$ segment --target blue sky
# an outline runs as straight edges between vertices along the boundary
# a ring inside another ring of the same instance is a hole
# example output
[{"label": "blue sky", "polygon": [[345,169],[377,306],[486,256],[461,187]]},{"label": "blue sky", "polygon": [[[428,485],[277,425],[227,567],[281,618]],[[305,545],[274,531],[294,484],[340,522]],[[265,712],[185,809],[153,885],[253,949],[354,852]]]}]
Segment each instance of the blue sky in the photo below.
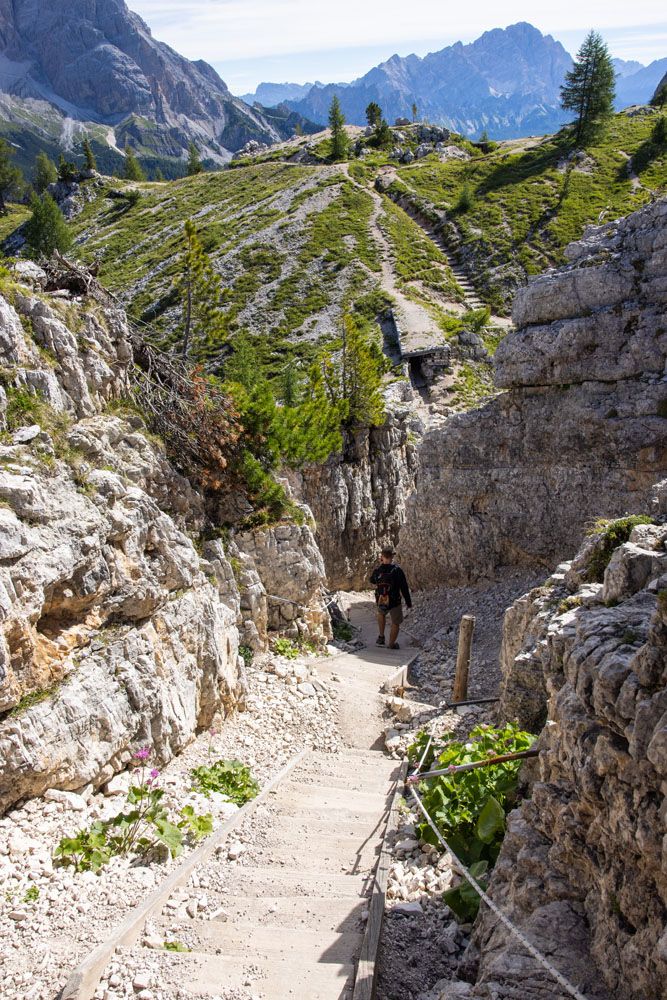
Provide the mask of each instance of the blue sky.
[{"label": "blue sky", "polygon": [[561,41],[573,53],[591,26],[603,32],[613,56],[647,62],[667,55],[667,27],[662,0],[635,0],[630,4],[616,0],[544,0],[537,6],[533,0],[507,0],[501,6],[494,0],[473,0],[465,6],[448,0],[339,0],[333,3],[314,0],[129,0],[129,6],[146,20],[155,36],[191,59],[203,58],[215,66],[235,94],[253,90],[260,81],[343,81],[353,79],[396,52],[402,55],[435,51],[458,40],[471,41],[486,30],[525,20]]}]

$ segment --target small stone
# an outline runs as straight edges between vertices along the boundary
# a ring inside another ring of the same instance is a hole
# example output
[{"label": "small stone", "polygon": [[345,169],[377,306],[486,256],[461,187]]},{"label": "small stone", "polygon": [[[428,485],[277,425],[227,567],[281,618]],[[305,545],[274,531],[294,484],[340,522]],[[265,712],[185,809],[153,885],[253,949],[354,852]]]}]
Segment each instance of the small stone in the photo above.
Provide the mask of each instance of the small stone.
[{"label": "small stone", "polygon": [[12,440],[14,444],[21,444],[28,443],[36,438],[41,432],[41,427],[36,424],[26,427],[22,427],[13,434]]},{"label": "small stone", "polygon": [[150,985],[150,976],[148,972],[141,972],[136,974],[132,984],[135,991],[138,992],[148,989]]},{"label": "small stone", "polygon": [[20,910],[11,910],[8,915],[10,919],[16,922],[20,922],[28,918],[27,912]]},{"label": "small stone", "polygon": [[395,905],[391,908],[391,912],[398,913],[405,915],[418,915],[423,914],[423,910],[421,904],[415,900],[411,902],[402,902]]},{"label": "small stone", "polygon": [[306,697],[312,697],[316,696],[316,689],[312,684],[308,683],[300,683],[297,687],[298,692],[302,695]]},{"label": "small stone", "polygon": [[237,860],[241,855],[244,851],[244,845],[238,842],[233,842],[235,843],[230,844],[228,848],[227,855],[229,860]]}]

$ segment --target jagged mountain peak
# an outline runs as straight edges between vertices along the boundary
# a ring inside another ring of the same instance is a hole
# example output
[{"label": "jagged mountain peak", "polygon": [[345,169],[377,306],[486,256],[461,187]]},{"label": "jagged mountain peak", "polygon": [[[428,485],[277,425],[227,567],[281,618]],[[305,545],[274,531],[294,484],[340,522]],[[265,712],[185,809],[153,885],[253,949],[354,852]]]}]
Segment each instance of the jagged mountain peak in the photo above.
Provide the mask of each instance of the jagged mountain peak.
[{"label": "jagged mountain peak", "polygon": [[192,62],[152,36],[149,26],[121,0],[73,0],[55,5],[44,0],[0,0],[0,54],[4,55],[0,89],[15,98],[42,101],[73,120],[115,127],[131,121],[116,134],[116,141],[121,147],[128,141],[141,152],[174,158],[184,157],[189,142],[195,140],[203,155],[222,162],[251,138],[270,143],[285,137],[275,118],[268,119],[259,108],[250,108],[233,96],[215,69],[203,60]]}]

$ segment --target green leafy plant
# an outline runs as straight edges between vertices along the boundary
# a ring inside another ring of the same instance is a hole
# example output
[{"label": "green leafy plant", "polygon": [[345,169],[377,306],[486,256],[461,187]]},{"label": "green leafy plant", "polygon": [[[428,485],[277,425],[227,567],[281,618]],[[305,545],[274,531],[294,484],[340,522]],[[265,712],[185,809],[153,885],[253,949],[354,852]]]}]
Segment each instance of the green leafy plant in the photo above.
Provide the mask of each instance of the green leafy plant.
[{"label": "green leafy plant", "polygon": [[212,815],[196,815],[191,807],[184,807],[180,812],[178,821],[174,822],[163,802],[164,790],[155,785],[160,772],[153,768],[146,776],[146,762],[151,753],[147,747],[135,753],[139,781],[128,790],[126,805],[130,807],[108,820],[96,820],[89,828],[80,830],[73,836],[62,837],[54,852],[54,860],[63,865],[73,865],[77,872],[86,871],[97,872],[106,865],[113,856],[146,855],[161,845],[167,849],[171,857],[176,857],[182,852],[185,836],[196,842],[212,831]]},{"label": "green leafy plant", "polygon": [[293,660],[297,658],[299,654],[298,646],[290,639],[284,637],[280,637],[273,640],[272,646],[274,653],[287,659]]},{"label": "green leafy plant", "polygon": [[35,902],[39,899],[40,891],[38,887],[32,884],[26,891],[23,897],[23,903],[30,903]]},{"label": "green leafy plant", "polygon": [[202,765],[192,770],[193,789],[208,797],[213,792],[221,793],[231,801],[241,806],[250,800],[256,797],[259,791],[259,786],[252,776],[250,769],[240,761],[220,759],[211,765]]},{"label": "green leafy plant", "polygon": [[164,950],[166,951],[178,953],[189,953],[191,949],[181,942],[177,940],[172,941],[165,941],[163,945]]},{"label": "green leafy plant", "polygon": [[[443,899],[461,922],[472,922],[476,917],[479,907],[479,897],[475,889],[466,881],[462,880],[460,884],[443,893]],[[484,891],[488,886],[488,879],[487,874],[489,866],[487,861],[480,861],[470,865],[470,872]]]},{"label": "green leafy plant", "polygon": [[[464,772],[447,774],[420,782],[419,789],[425,806],[445,839],[462,862],[482,876],[497,860],[505,830],[505,815],[515,805],[518,776],[521,761],[517,760]],[[450,738],[443,744],[431,747],[424,761],[424,768],[443,769],[529,749],[536,738],[511,723],[503,727],[479,726],[472,730],[466,743]],[[445,895],[446,900],[456,914],[464,919],[473,916],[472,896],[478,901],[474,892],[467,884],[456,887]],[[409,759],[413,762],[420,761],[427,745],[428,735],[422,732],[408,750]],[[418,828],[419,837],[430,843],[437,844],[437,837],[425,821]]]},{"label": "green leafy plant", "polygon": [[252,648],[247,645],[239,645],[239,653],[247,669],[252,663],[254,658],[254,654]]}]

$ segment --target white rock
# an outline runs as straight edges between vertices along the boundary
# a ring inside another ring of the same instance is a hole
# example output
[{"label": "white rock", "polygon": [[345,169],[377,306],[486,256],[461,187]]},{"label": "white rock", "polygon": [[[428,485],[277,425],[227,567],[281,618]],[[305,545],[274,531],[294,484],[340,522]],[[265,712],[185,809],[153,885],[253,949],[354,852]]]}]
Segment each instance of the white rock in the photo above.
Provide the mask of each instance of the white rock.
[{"label": "white rock", "polygon": [[44,797],[45,799],[62,804],[68,809],[75,811],[84,811],[86,808],[86,801],[82,796],[76,793],[54,788],[46,790]]}]

